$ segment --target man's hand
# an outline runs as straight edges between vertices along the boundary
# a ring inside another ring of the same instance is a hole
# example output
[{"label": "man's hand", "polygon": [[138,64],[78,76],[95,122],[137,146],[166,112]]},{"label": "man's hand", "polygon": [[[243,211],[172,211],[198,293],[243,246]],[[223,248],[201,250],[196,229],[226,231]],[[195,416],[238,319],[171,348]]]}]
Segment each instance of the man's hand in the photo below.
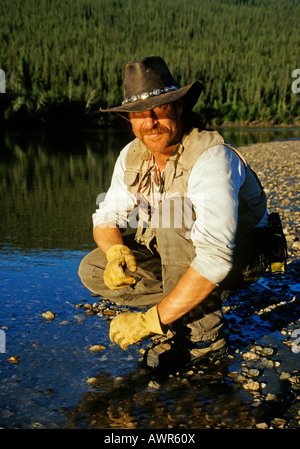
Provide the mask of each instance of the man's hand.
[{"label": "man's hand", "polygon": [[132,312],[122,313],[114,318],[111,322],[109,335],[112,342],[119,344],[123,350],[126,350],[129,345],[147,338],[152,334],[164,334],[161,325],[156,305],[145,312]]},{"label": "man's hand", "polygon": [[131,272],[135,272],[137,269],[137,264],[134,256],[130,249],[126,245],[117,244],[110,247],[106,254],[107,259],[108,263],[104,272],[104,281],[107,287],[111,289],[119,289],[135,283],[136,279],[132,276],[125,273],[124,269],[127,267]]}]

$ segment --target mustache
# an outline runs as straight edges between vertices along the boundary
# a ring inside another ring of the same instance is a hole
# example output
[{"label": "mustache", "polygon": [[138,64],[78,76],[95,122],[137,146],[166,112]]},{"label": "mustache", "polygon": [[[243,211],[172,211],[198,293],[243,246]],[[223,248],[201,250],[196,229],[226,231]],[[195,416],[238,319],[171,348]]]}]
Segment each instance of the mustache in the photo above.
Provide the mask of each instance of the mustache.
[{"label": "mustache", "polygon": [[169,128],[166,127],[160,124],[155,124],[150,130],[144,131],[141,132],[143,138],[143,136],[154,134],[153,133],[154,130],[156,134],[157,133],[162,134],[170,131]]}]

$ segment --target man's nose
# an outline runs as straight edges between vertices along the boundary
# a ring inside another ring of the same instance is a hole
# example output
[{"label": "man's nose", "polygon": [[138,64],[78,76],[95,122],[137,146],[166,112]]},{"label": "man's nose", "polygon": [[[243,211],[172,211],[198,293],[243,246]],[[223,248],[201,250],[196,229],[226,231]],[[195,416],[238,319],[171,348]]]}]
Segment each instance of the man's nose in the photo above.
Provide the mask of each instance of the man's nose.
[{"label": "man's nose", "polygon": [[147,116],[146,114],[145,120],[146,126],[151,127],[157,125],[158,121],[157,117],[154,110],[153,109],[148,111],[147,112]]}]

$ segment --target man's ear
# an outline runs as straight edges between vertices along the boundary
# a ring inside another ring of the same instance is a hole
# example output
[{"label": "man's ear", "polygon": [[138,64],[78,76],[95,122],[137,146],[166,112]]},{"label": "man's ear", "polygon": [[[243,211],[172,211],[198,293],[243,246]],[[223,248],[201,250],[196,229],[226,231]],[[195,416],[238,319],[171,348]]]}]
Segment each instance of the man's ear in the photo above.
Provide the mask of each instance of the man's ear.
[{"label": "man's ear", "polygon": [[183,102],[182,100],[178,100],[176,103],[176,106],[178,117],[181,117],[183,109]]}]

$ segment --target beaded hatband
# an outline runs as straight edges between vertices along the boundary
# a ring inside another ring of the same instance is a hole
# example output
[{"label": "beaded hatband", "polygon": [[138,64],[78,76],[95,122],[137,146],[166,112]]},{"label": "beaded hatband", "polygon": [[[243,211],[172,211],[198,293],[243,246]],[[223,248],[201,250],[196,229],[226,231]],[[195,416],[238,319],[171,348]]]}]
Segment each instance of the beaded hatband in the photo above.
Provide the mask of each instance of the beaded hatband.
[{"label": "beaded hatband", "polygon": [[133,103],[140,100],[145,100],[150,97],[155,96],[156,96],[178,90],[179,89],[178,87],[173,85],[169,87],[165,87],[161,89],[155,89],[151,92],[144,92],[140,94],[134,95],[123,100],[122,105],[128,104],[129,103]]}]

